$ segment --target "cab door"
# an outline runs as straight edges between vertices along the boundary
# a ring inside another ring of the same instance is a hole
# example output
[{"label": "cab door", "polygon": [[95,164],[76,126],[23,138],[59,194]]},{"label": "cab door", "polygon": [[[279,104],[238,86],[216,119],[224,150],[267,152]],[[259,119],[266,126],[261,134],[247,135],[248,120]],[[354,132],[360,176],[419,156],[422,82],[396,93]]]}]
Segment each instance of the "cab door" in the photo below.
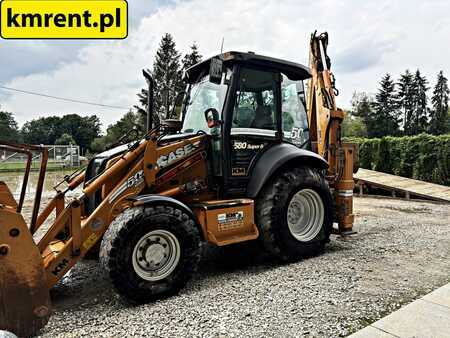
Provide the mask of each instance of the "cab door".
[{"label": "cab door", "polygon": [[282,124],[283,141],[291,143],[297,146],[297,147],[310,150],[311,148],[308,119],[306,109],[306,103],[304,87],[302,80],[292,80],[283,74],[282,73],[281,92],[281,108],[282,112],[281,116]]},{"label": "cab door", "polygon": [[232,99],[232,104],[228,112],[225,130],[228,132],[224,136],[224,147],[228,147],[225,153],[226,165],[225,193],[229,195],[239,195],[245,193],[248,181],[251,176],[252,169],[258,158],[266,149],[275,143],[281,141],[282,136],[281,132],[280,107],[280,74],[275,71],[246,67],[241,67],[235,86],[234,95]]}]

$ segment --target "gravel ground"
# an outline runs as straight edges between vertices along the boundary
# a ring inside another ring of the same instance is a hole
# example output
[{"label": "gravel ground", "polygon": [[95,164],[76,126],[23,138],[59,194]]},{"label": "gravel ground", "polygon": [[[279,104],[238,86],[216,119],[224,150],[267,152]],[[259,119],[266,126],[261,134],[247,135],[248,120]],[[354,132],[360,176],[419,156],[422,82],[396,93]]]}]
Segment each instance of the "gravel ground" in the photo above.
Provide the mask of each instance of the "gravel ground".
[{"label": "gravel ground", "polygon": [[216,248],[208,248],[198,274],[178,296],[140,306],[130,306],[116,296],[109,281],[95,261],[81,261],[52,291],[54,314],[49,323],[41,332],[42,337],[124,336],[185,337],[189,336],[224,337],[302,336],[311,337],[327,337],[346,336],[428,292],[450,281],[450,206],[431,203],[366,197],[355,199],[356,224],[354,228],[359,233],[346,240],[334,236],[325,253],[318,257],[309,258],[293,264],[281,265],[263,256],[250,244],[239,246],[241,255],[236,254],[237,248],[230,248],[231,254]]}]

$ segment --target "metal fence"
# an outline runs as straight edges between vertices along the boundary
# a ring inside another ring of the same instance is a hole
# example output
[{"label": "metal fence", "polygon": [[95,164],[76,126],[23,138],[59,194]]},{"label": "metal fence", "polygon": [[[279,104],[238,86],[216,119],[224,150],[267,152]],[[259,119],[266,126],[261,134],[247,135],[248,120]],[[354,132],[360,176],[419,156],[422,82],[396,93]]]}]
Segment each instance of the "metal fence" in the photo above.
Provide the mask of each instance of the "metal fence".
[{"label": "metal fence", "polygon": [[[80,164],[80,147],[75,145],[44,145],[48,150],[49,157],[48,164],[51,167],[58,167],[65,168],[78,167]],[[0,168],[11,168],[16,164],[19,166],[26,162],[27,159],[25,154],[5,151],[0,151]],[[40,154],[36,153],[33,157],[33,167],[35,163],[38,164],[40,160]]]}]

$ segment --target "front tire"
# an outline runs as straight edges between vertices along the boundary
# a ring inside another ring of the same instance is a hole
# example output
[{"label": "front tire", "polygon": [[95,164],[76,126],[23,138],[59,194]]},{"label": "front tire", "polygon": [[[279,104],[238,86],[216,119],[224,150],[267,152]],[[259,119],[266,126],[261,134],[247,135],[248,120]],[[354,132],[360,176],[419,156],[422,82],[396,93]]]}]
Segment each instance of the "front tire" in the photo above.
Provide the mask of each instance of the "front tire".
[{"label": "front tire", "polygon": [[154,207],[140,207],[126,210],[112,222],[104,236],[100,251],[100,262],[107,270],[114,286],[118,293],[134,303],[145,303],[156,299],[174,294],[184,287],[196,270],[200,259],[201,243],[198,229],[191,217],[181,210],[175,207],[162,205]]},{"label": "front tire", "polygon": [[270,254],[283,261],[293,261],[305,256],[315,255],[321,252],[329,239],[333,222],[333,202],[328,185],[323,175],[317,169],[304,166],[291,169],[276,176],[266,184],[258,196],[256,206],[256,218],[260,233],[260,239],[264,247]]}]

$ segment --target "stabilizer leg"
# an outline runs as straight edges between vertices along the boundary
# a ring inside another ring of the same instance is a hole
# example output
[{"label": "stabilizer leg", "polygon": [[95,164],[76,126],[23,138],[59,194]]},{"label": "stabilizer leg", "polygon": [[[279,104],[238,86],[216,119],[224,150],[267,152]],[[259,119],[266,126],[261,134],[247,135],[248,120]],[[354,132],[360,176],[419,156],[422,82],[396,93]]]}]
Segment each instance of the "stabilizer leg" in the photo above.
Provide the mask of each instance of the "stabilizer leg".
[{"label": "stabilizer leg", "polygon": [[353,153],[355,150],[352,144],[343,144],[340,156],[343,158],[339,177],[335,183],[335,202],[339,234],[343,236],[351,235],[356,233],[353,229],[354,216],[353,211],[353,191],[355,186],[353,178],[353,160],[354,158]]}]

